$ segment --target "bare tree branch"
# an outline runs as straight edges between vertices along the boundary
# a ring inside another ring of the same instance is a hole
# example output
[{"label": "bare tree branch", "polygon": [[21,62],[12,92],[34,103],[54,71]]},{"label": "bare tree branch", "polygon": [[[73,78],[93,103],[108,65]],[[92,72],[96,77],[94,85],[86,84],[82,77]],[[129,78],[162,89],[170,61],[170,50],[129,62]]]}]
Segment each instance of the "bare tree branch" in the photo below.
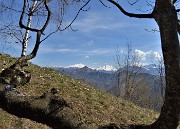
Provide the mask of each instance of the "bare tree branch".
[{"label": "bare tree branch", "polygon": [[131,2],[128,0],[128,2],[131,6],[132,5],[136,4],[139,0],[137,0],[133,2]]},{"label": "bare tree branch", "polygon": [[41,44],[40,40],[42,33],[43,32],[39,31],[38,30],[36,38],[36,42],[35,46],[33,50],[30,54],[26,56],[26,60],[29,60],[35,57],[39,48],[40,42]]},{"label": "bare tree branch", "polygon": [[35,32],[36,32],[40,31],[37,29],[28,27],[23,24],[23,18],[25,13],[26,5],[27,0],[24,0],[24,3],[22,11],[19,22],[20,27],[25,29],[28,30]]},{"label": "bare tree branch", "polygon": [[127,16],[137,18],[153,18],[152,12],[151,14],[138,14],[130,13],[124,10],[118,3],[113,0],[108,0],[108,1],[118,7],[121,12]]},{"label": "bare tree branch", "polygon": [[146,1],[147,5],[151,7],[155,7],[154,6],[153,4],[154,2],[147,0]]},{"label": "bare tree branch", "polygon": [[156,33],[154,32],[159,32],[161,31],[157,30],[157,28],[155,28],[150,30],[146,29],[144,29],[148,32],[151,32]]},{"label": "bare tree branch", "polygon": [[88,3],[91,1],[89,0],[79,9],[79,10],[74,18],[69,25],[62,29],[59,30],[62,31],[63,31],[70,27],[74,22],[77,18],[80,12],[85,10],[82,9],[89,4]]},{"label": "bare tree branch", "polygon": [[173,0],[173,4],[177,2],[177,0]]},{"label": "bare tree branch", "polygon": [[[40,30],[31,28],[27,26],[23,25],[22,21],[23,19],[24,14],[26,6],[26,0],[24,0],[23,10],[19,21],[20,27],[24,28],[24,29],[32,31],[37,33],[36,38],[36,42],[33,50],[29,55],[20,57],[16,62],[15,64],[17,63],[18,65],[18,62],[25,61],[23,60],[27,61],[35,57],[38,51],[39,47],[39,45],[40,45],[42,41],[40,41],[41,37],[41,36],[49,23],[51,14],[51,12],[47,4],[47,1],[44,1],[44,4],[46,9],[48,13],[46,21],[43,26]],[[43,42],[45,40],[44,38]]]},{"label": "bare tree branch", "polygon": [[51,12],[47,4],[46,0],[45,0],[44,4],[45,4],[46,9],[48,12],[47,20],[46,21],[44,25],[40,31],[43,33],[49,23],[51,14]]},{"label": "bare tree branch", "polygon": [[180,12],[180,9],[176,9],[176,12]]},{"label": "bare tree branch", "polygon": [[22,42],[22,36],[23,38],[22,33],[22,31],[13,26],[12,23],[7,24],[9,25],[4,25],[4,27],[0,28],[0,35],[4,38],[2,39],[7,39],[5,40],[9,39],[13,39],[14,42],[19,43],[17,42]]},{"label": "bare tree branch", "polygon": [[14,11],[14,12],[23,13],[21,11],[14,9],[4,5],[5,4],[0,4],[1,8],[3,8]]},{"label": "bare tree branch", "polygon": [[55,31],[54,31],[49,34],[43,39],[39,42],[42,42],[44,41],[51,36],[53,34],[59,31],[60,29],[61,24],[60,24]]},{"label": "bare tree branch", "polygon": [[[29,60],[35,57],[39,48],[39,44],[40,45],[42,41],[40,41],[41,37],[41,36],[49,23],[51,14],[51,12],[47,4],[47,1],[45,0],[44,3],[45,7],[48,12],[47,19],[44,25],[41,30],[38,31],[36,37],[36,42],[35,46],[33,50],[30,54],[25,57],[27,61],[28,60]],[[43,42],[45,40],[44,38]],[[52,32],[51,34],[53,34]]]},{"label": "bare tree branch", "polygon": [[108,6],[104,4],[105,3],[101,0],[99,0],[100,2],[104,7],[110,8],[112,8]]}]

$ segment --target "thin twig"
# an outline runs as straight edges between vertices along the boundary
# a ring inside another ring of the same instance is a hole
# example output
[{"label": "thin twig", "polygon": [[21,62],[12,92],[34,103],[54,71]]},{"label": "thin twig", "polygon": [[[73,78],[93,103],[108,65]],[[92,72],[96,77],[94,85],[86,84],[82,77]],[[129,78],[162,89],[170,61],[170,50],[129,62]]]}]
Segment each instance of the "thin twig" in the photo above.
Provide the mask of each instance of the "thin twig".
[{"label": "thin twig", "polygon": [[139,0],[137,0],[133,2],[131,2],[128,0],[128,2],[131,6],[136,4]]},{"label": "thin twig", "polygon": [[79,9],[79,10],[74,18],[68,26],[67,26],[63,29],[61,30],[60,28],[60,31],[63,31],[70,27],[74,22],[77,18],[80,12],[84,10],[82,9],[89,4],[88,3],[91,1],[89,0]]},{"label": "thin twig", "polygon": [[108,6],[104,4],[105,3],[101,1],[103,0],[99,0],[100,2],[104,7],[110,8],[112,8]]}]

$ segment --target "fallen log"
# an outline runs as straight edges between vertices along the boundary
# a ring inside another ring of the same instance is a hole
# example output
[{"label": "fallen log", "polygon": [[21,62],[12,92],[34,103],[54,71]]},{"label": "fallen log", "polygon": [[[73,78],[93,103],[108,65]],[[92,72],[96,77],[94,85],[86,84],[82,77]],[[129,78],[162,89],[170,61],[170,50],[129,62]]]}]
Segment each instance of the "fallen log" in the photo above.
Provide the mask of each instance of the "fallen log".
[{"label": "fallen log", "polygon": [[54,129],[79,129],[82,124],[82,123],[79,116],[75,113],[73,111],[67,102],[62,98],[58,97],[52,93],[51,92],[47,93],[42,94],[44,95],[38,96],[27,96],[23,94],[16,91],[15,89],[6,91],[6,84],[0,84],[0,107],[6,111],[19,117],[27,118],[36,121],[47,125],[53,128]]}]

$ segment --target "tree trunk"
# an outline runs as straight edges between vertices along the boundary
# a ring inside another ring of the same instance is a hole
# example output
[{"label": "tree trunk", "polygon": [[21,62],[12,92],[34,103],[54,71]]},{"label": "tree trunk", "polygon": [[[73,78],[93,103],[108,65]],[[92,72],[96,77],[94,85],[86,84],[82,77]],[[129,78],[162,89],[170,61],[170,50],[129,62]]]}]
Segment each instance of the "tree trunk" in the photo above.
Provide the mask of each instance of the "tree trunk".
[{"label": "tree trunk", "polygon": [[[27,45],[29,40],[29,36],[30,30],[26,30],[23,40],[22,45],[22,52],[21,56],[25,56],[26,55]],[[30,8],[29,10],[30,12],[28,16],[27,27],[29,27],[30,29],[31,25],[33,16],[33,12],[37,3],[37,0],[34,0],[33,3],[33,4]]]},{"label": "tree trunk", "polygon": [[156,3],[155,10],[154,8],[153,14],[154,18],[158,24],[160,31],[161,41],[162,45],[162,49],[164,60],[165,68],[166,82],[165,101],[163,107],[162,107],[160,116],[157,121],[153,124],[151,128],[156,129],[176,129],[179,123],[180,109],[180,77],[179,54],[179,44],[177,26],[178,21],[177,14],[175,8],[171,2],[167,0],[157,0]]},{"label": "tree trunk", "polygon": [[152,13],[150,14],[136,14],[127,12],[116,2],[112,0],[107,0],[119,8],[120,11],[127,16],[131,17],[140,18],[154,18],[157,23],[159,27],[160,32],[162,49],[164,61],[165,68],[166,86],[165,95],[165,99],[163,107],[162,107],[160,115],[157,121],[155,121],[152,125],[140,127],[140,129],[176,129],[179,123],[180,111],[180,77],[180,49],[178,35],[180,28],[176,10],[174,6],[174,3],[178,0],[156,0],[154,9]]}]

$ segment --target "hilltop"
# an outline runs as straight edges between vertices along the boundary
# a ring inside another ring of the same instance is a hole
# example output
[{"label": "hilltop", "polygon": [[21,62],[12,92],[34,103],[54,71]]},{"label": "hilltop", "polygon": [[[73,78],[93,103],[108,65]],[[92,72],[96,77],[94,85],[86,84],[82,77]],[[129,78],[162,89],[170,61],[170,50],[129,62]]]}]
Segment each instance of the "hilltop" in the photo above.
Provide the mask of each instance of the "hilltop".
[{"label": "hilltop", "polygon": [[[103,125],[111,123],[126,124],[149,124],[156,120],[158,114],[154,111],[139,107],[127,101],[121,99],[109,94],[105,93],[102,91],[98,90],[91,86],[86,84],[79,80],[73,79],[58,72],[49,68],[43,67],[38,66],[30,63],[29,67],[27,69],[32,72],[32,79],[30,83],[22,87],[18,87],[17,90],[23,93],[28,96],[38,96],[44,93],[49,91],[53,87],[57,88],[60,90],[56,96],[63,97],[71,106],[73,111],[77,113],[80,117],[82,122],[89,125]],[[8,113],[0,108],[0,128],[5,129],[15,129],[19,128],[28,129],[28,128],[39,129],[43,128],[47,129],[51,128],[46,125],[32,121],[28,119],[23,118],[19,118],[15,116]],[[13,58],[8,55],[0,54],[0,72],[6,67],[7,67],[15,61],[15,58]]]}]

